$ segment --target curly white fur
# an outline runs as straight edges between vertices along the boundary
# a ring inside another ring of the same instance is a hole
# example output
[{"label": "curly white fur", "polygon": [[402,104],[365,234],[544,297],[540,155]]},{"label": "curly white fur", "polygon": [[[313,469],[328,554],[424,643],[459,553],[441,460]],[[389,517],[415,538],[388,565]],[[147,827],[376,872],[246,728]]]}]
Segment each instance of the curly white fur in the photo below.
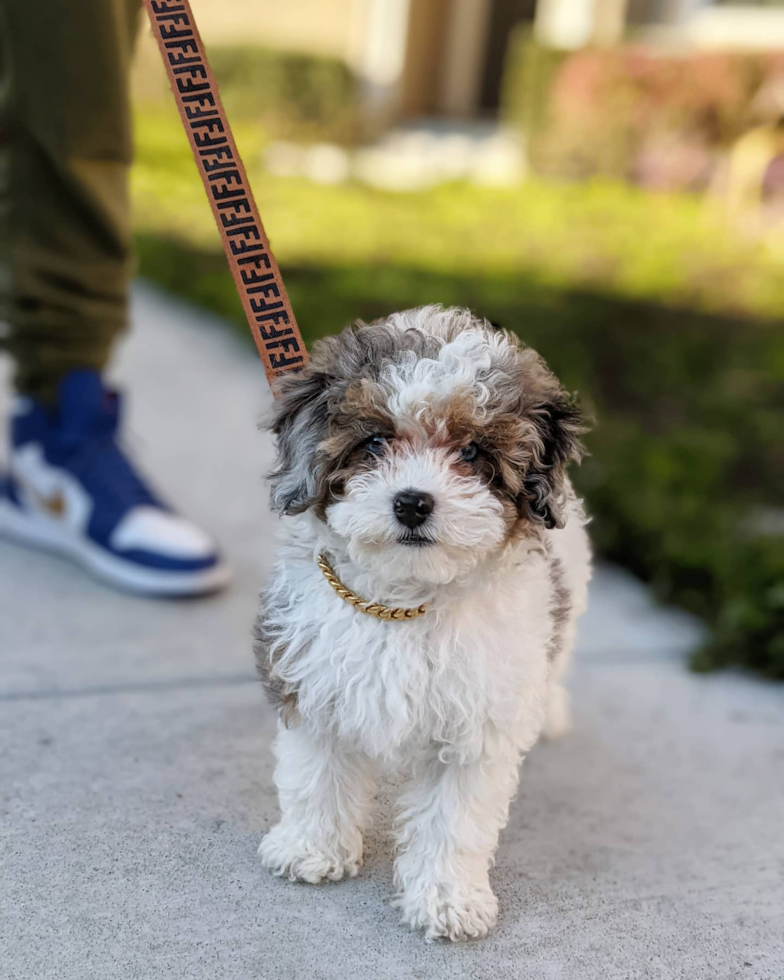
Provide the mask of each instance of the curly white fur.
[{"label": "curly white fur", "polygon": [[[487,876],[517,783],[519,763],[543,732],[560,735],[568,726],[568,706],[561,680],[574,637],[575,621],[586,605],[590,560],[583,510],[566,480],[563,486],[565,526],[509,537],[501,504],[485,483],[456,469],[454,452],[424,421],[462,390],[470,391],[478,418],[493,399],[493,349],[506,341],[466,323],[466,329],[441,347],[439,358],[424,360],[405,352],[382,372],[387,407],[405,438],[374,467],[350,477],[341,496],[326,508],[326,522],[309,510],[283,521],[283,541],[263,601],[262,617],[276,683],[297,696],[295,717],[280,726],[275,747],[282,820],[263,840],[258,853],[274,873],[310,882],[354,876],[362,860],[362,833],[371,813],[376,769],[402,766],[409,774],[397,817],[396,901],[406,922],[432,938],[465,939],[486,936],[498,913]],[[407,622],[385,622],[360,613],[335,595],[314,562],[326,550],[340,579],[358,594],[391,605],[429,604],[426,616]],[[402,547],[391,503],[396,492],[413,487],[430,493],[437,503],[425,529],[433,547]],[[432,317],[415,310],[421,329],[441,330]]]}]

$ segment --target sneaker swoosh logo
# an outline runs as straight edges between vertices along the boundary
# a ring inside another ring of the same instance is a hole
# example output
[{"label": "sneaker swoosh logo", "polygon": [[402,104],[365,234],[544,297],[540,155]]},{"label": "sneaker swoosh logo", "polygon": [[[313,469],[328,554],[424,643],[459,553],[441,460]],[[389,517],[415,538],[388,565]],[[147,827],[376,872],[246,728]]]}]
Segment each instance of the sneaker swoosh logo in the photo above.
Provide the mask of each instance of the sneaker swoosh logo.
[{"label": "sneaker swoosh logo", "polygon": [[[23,486],[27,495],[31,497],[36,505],[42,510],[54,517],[62,518],[66,515],[67,507],[65,496],[59,489],[50,494],[46,495],[41,493],[31,486],[29,482],[24,481]],[[16,480],[20,482],[17,475]]]},{"label": "sneaker swoosh logo", "polygon": [[59,490],[48,496],[36,495],[40,506],[53,516],[60,517],[64,517],[66,510],[66,502],[62,492]]}]

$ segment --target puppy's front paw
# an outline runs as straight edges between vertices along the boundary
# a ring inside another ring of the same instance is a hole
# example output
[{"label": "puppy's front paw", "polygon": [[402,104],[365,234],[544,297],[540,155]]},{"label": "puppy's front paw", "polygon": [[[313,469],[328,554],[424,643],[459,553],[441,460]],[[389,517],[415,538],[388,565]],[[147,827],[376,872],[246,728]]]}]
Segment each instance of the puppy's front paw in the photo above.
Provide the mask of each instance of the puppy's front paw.
[{"label": "puppy's front paw", "polygon": [[496,922],[498,913],[498,901],[488,885],[446,890],[432,883],[414,896],[404,893],[398,897],[395,904],[403,911],[403,922],[413,929],[424,929],[426,940],[447,939],[453,942],[485,938]]},{"label": "puppy's front paw", "polygon": [[291,880],[318,884],[324,879],[336,881],[346,877],[356,877],[362,862],[362,842],[349,846],[336,842],[313,840],[290,831],[281,823],[274,827],[263,839],[258,849],[263,864],[276,875],[287,877]]}]

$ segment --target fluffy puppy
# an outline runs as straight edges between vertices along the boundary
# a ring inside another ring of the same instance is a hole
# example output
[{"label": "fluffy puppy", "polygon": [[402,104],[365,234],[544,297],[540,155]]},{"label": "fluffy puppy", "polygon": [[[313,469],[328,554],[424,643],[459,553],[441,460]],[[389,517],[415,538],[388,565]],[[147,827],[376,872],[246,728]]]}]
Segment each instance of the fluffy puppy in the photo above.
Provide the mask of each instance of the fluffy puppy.
[{"label": "fluffy puppy", "polygon": [[360,324],[316,345],[309,368],[285,381],[271,427],[277,438],[278,462],[272,477],[272,504],[282,515],[282,541],[256,624],[256,659],[268,695],[280,713],[275,774],[283,815],[258,848],[265,865],[277,874],[312,883],[357,875],[379,767],[404,768],[408,776],[396,819],[395,898],[406,922],[432,938],[460,939],[484,937],[498,916],[488,873],[518,780],[518,765],[543,731],[554,736],[568,727],[567,698],[560,682],[575,635],[575,620],[585,608],[591,561],[584,514],[567,477],[567,464],[580,458],[582,424],[574,402],[534,350],[465,310],[431,306],[398,313],[370,325]]}]

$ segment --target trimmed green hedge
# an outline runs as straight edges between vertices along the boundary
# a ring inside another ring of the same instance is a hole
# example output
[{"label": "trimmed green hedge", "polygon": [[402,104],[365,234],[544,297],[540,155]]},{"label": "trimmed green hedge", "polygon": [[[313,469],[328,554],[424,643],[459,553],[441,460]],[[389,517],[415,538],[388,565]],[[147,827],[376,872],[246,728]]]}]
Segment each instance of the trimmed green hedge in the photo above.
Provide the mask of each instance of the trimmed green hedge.
[{"label": "trimmed green hedge", "polygon": [[327,140],[340,143],[351,143],[357,138],[359,131],[357,78],[343,62],[336,58],[253,47],[210,46],[209,55],[215,75],[220,81],[221,92],[229,118],[235,125],[237,120],[260,124],[271,137],[295,140]]}]

